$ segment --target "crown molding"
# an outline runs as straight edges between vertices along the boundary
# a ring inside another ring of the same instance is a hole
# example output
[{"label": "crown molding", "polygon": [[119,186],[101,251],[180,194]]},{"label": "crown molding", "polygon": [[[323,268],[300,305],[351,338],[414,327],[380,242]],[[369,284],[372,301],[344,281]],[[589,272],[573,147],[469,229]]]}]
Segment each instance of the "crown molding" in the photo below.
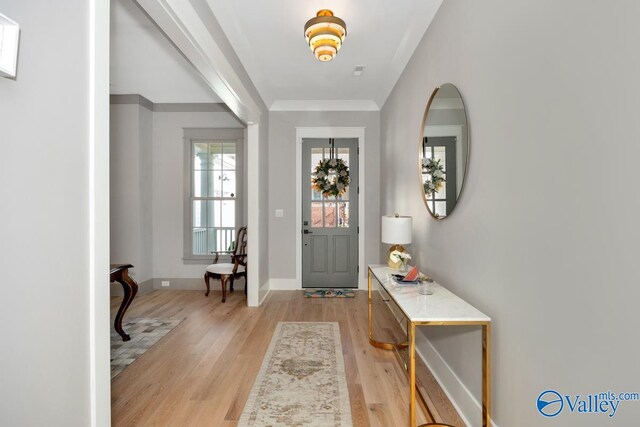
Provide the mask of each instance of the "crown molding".
[{"label": "crown molding", "polygon": [[154,106],[154,112],[223,112],[232,113],[232,111],[223,103],[156,103]]},{"label": "crown molding", "polygon": [[379,106],[372,100],[277,100],[270,106],[270,111],[380,111]]},{"label": "crown molding", "polygon": [[145,97],[139,94],[110,94],[110,105],[121,105],[123,104],[136,105],[136,104],[146,108],[151,111],[154,111],[154,103]]},{"label": "crown molding", "polygon": [[144,107],[153,112],[220,112],[233,113],[224,103],[154,103],[145,97],[139,94],[112,94],[110,97],[110,104],[115,105],[129,104],[130,105],[139,105]]}]

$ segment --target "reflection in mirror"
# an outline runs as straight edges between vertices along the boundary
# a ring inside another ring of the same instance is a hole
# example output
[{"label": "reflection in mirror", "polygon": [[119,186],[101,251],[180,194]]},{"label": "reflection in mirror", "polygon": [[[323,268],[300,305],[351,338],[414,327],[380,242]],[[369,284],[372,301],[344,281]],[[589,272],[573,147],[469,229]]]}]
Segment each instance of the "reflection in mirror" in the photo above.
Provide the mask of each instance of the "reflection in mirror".
[{"label": "reflection in mirror", "polygon": [[469,151],[468,130],[466,112],[462,98],[457,88],[453,84],[447,83],[435,89],[426,107],[421,130],[420,154],[420,173],[422,193],[424,202],[432,216],[438,219],[443,219],[451,214],[456,205],[463,187],[467,167]]}]

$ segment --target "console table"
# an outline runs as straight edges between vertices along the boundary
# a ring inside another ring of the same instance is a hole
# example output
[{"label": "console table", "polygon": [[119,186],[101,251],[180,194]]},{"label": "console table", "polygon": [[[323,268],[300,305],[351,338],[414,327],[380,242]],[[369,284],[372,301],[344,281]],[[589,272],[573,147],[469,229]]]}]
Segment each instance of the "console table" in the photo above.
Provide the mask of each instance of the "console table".
[{"label": "console table", "polygon": [[[410,388],[409,423],[410,427],[414,427],[416,423],[416,390],[420,393],[416,386],[416,373],[415,360],[416,348],[415,337],[416,327],[425,325],[434,326],[443,326],[460,325],[465,326],[476,325],[482,327],[482,423],[483,427],[490,427],[491,380],[490,357],[490,339],[491,319],[471,305],[435,282],[431,284],[433,295],[422,295],[417,293],[417,285],[399,285],[389,275],[398,271],[383,265],[368,265],[368,331],[370,344],[378,348],[389,350],[408,349],[408,365]],[[372,335],[372,282],[375,279],[402,312],[407,321],[407,343],[389,343],[375,340]],[[419,396],[425,401],[424,396]]]},{"label": "console table", "polygon": [[122,322],[124,315],[137,293],[138,289],[138,285],[134,279],[128,274],[128,269],[134,266],[130,264],[110,264],[110,281],[119,283],[122,285],[124,292],[123,300],[120,306],[115,319],[114,324],[115,329],[125,342],[130,340],[130,336],[123,331]]}]

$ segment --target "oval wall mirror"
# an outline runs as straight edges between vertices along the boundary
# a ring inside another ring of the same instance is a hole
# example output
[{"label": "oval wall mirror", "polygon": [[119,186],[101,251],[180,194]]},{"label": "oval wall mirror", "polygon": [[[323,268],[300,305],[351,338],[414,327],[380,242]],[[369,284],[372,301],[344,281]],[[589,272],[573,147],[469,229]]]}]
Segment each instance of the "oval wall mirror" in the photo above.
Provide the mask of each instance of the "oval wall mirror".
[{"label": "oval wall mirror", "polygon": [[427,104],[422,122],[419,158],[421,189],[424,202],[431,215],[437,219],[443,219],[451,215],[459,199],[465,180],[469,155],[469,141],[467,119],[464,103],[458,89],[452,84],[446,83],[434,90]]}]

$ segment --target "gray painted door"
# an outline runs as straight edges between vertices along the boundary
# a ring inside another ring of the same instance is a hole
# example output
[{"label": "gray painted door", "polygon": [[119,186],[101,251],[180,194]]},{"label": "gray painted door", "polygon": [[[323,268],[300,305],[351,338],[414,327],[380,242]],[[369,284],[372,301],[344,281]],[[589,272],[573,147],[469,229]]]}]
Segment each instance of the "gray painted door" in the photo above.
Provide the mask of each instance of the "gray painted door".
[{"label": "gray painted door", "polygon": [[438,192],[430,196],[427,200],[432,212],[440,217],[445,217],[449,215],[455,206],[457,200],[456,145],[456,137],[450,137],[425,137],[423,144],[423,157],[439,159],[444,168],[445,176],[445,182],[442,189]]},{"label": "gray painted door", "polygon": [[[302,255],[302,288],[354,288],[358,286],[358,139],[327,139],[305,138],[302,142],[303,159],[302,164]],[[334,158],[343,159],[349,169],[350,184],[345,193],[338,197],[325,197],[311,187],[312,174],[321,159],[329,159],[333,148]]]}]

